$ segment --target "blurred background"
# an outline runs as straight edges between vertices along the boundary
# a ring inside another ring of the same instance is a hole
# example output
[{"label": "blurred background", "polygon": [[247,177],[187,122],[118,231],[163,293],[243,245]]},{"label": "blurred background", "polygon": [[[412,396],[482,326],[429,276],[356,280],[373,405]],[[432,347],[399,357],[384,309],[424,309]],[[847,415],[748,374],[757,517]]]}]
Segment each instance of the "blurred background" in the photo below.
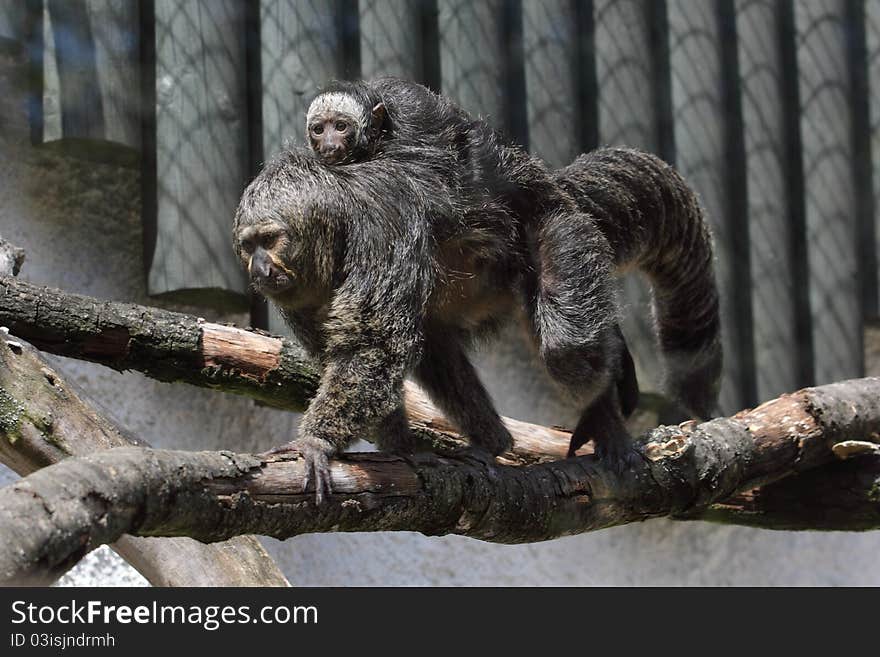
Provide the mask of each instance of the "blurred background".
[{"label": "blurred background", "polygon": [[[726,414],[803,386],[880,373],[876,208],[880,183],[880,0],[48,0],[0,0],[0,235],[28,251],[23,278],[76,292],[192,312],[207,319],[286,331],[272,311],[251,296],[231,248],[231,219],[241,191],[268,158],[290,141],[302,142],[306,106],[327,79],[397,75],[418,81],[453,98],[555,167],[598,145],[627,145],[649,150],[676,165],[699,193],[715,233],[726,359],[721,402]],[[880,584],[879,537],[872,534],[771,532],[737,527],[658,520],[540,544],[503,547],[457,537],[430,538],[410,533],[332,534],[263,541],[294,585],[470,585]],[[229,395],[167,385],[82,362],[46,357],[119,423],[158,447],[258,450],[291,439],[299,418]],[[523,338],[512,330],[477,355],[480,371],[502,414],[545,424],[572,425],[578,413],[549,383]],[[641,280],[621,282],[624,325],[647,396],[642,423],[656,423],[657,370],[648,297]],[[144,579],[104,548],[63,578],[67,584],[145,584]],[[16,477],[2,468],[0,483]]]}]

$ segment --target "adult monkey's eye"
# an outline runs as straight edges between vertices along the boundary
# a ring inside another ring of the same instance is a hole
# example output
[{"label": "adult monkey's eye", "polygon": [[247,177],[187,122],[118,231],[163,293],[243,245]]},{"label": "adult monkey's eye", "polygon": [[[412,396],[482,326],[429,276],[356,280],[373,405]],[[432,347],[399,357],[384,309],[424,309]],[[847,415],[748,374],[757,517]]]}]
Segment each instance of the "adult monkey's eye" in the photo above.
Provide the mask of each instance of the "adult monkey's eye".
[{"label": "adult monkey's eye", "polygon": [[323,133],[324,129],[322,124],[317,124],[312,127],[312,132],[319,135]]},{"label": "adult monkey's eye", "polygon": [[250,239],[244,239],[240,241],[240,246],[242,250],[249,253],[253,251],[254,247],[254,242]]},{"label": "adult monkey's eye", "polygon": [[338,121],[335,126],[337,131],[339,132],[343,132],[347,129],[348,125],[346,122],[342,121]]}]

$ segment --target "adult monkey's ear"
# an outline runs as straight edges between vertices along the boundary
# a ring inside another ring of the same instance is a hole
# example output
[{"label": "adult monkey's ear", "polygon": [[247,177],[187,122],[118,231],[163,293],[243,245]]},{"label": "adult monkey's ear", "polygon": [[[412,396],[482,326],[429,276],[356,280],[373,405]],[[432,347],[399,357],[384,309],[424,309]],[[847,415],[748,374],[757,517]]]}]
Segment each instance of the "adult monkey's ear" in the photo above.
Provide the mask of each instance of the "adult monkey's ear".
[{"label": "adult monkey's ear", "polygon": [[376,133],[380,131],[385,120],[386,115],[386,111],[384,103],[380,102],[371,109],[371,128],[374,133]]}]

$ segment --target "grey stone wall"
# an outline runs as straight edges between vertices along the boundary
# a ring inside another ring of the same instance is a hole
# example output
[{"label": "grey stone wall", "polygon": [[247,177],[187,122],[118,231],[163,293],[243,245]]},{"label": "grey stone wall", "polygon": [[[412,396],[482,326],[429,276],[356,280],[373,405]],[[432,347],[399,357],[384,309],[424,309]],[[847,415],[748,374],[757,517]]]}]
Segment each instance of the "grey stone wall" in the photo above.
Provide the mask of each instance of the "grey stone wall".
[{"label": "grey stone wall", "polygon": [[[880,585],[880,534],[806,533],[771,532],[735,527],[656,520],[536,545],[500,546],[458,537],[431,538],[412,533],[338,534],[303,536],[283,542],[267,539],[265,543],[294,585]],[[14,84],[15,61],[0,59],[0,235],[27,249],[28,256],[22,276],[31,281],[108,299],[155,303],[146,296],[141,238],[138,171],[80,161],[28,145],[24,92]],[[260,450],[292,437],[298,417],[254,406],[249,400],[199,389],[161,384],[133,373],[121,374],[95,365],[49,356],[59,371],[126,428],[157,446],[190,449]],[[571,423],[575,410],[561,401],[534,367],[524,346],[511,337],[506,344],[488,349],[479,358],[481,370],[503,413],[546,423]],[[91,555],[61,581],[73,585],[142,585],[145,581],[106,550]],[[216,316],[205,310],[190,309],[211,320],[246,322],[243,316]],[[0,484],[14,480],[15,474],[0,470]]]}]

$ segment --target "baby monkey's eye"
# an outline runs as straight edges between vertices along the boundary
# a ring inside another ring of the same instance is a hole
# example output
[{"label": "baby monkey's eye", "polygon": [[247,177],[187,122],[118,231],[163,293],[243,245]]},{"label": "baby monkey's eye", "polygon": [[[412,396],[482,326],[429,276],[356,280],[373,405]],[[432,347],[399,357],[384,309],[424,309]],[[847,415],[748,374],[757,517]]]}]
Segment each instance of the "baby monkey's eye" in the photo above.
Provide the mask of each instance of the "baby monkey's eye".
[{"label": "baby monkey's eye", "polygon": [[335,126],[337,131],[339,132],[343,132],[347,129],[348,125],[346,122],[342,121],[338,121]]},{"label": "baby monkey's eye", "polygon": [[240,246],[242,250],[249,253],[253,251],[254,247],[254,242],[249,239],[245,239],[240,241]]},{"label": "baby monkey's eye", "polygon": [[312,127],[312,132],[319,135],[323,133],[324,129],[322,125],[321,124],[317,124]]}]

